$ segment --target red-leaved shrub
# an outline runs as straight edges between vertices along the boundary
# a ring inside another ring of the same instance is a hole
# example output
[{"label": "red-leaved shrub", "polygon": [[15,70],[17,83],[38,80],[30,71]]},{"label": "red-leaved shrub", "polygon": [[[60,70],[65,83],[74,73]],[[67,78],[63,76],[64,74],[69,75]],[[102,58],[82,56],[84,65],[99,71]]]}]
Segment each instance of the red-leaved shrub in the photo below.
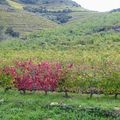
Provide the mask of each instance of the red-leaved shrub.
[{"label": "red-leaved shrub", "polygon": [[16,67],[6,67],[5,73],[8,74],[10,74],[13,79],[13,83],[15,87],[19,90],[21,90],[25,92],[25,90],[33,91],[34,90],[44,90],[47,95],[47,91],[55,91],[57,87],[58,83],[59,78],[60,80],[61,69],[61,65],[59,63],[55,63],[43,62],[39,64],[35,64],[31,61],[26,61],[24,62],[17,62],[15,66]]}]

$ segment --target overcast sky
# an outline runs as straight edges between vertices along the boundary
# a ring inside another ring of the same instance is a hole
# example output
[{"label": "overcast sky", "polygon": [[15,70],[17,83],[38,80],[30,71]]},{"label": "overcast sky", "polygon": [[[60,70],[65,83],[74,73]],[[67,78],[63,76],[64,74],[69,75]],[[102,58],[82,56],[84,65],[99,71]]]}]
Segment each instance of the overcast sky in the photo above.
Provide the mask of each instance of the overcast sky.
[{"label": "overcast sky", "polygon": [[90,10],[101,11],[102,12],[112,10],[110,9],[120,8],[120,0],[72,0],[75,1],[81,5],[81,6]]}]

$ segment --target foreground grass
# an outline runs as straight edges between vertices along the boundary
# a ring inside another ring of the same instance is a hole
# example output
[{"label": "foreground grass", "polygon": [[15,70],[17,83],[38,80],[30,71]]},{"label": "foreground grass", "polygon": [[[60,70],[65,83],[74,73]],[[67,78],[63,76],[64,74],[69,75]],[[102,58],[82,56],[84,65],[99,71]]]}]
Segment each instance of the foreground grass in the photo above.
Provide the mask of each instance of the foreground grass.
[{"label": "foreground grass", "polygon": [[[14,90],[8,91],[6,94],[1,88],[0,93],[0,119],[3,120],[65,120],[69,119],[74,120],[104,120],[108,119],[109,120],[113,120],[113,118],[109,117],[108,118],[104,116],[98,115],[98,116],[93,113],[91,114],[88,112],[78,112],[74,110],[63,110],[59,108],[48,108],[42,107],[48,105],[54,102],[55,103],[56,102],[60,104],[73,105],[75,106],[99,108],[103,109],[112,110],[110,109],[120,108],[120,96],[116,101],[113,96],[96,96],[96,95],[91,99],[89,99],[87,95],[70,94],[71,98],[67,99],[63,97],[63,93],[50,93],[46,96],[41,92],[31,93],[29,92],[24,95],[22,95],[18,92]],[[114,118],[115,120],[119,120],[119,118]],[[76,119],[75,117],[76,115]]]}]

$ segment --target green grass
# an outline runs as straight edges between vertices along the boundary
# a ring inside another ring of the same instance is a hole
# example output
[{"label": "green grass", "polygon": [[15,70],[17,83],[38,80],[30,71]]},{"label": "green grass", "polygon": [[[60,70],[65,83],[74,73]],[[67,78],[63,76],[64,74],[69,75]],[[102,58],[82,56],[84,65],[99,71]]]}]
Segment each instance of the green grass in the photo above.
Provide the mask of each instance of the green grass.
[{"label": "green grass", "polygon": [[[71,118],[71,120],[75,120],[74,116],[77,115],[79,119],[80,120],[91,120],[95,119],[100,120],[113,120],[113,118],[109,117],[107,118],[104,116],[99,115],[97,116],[96,117],[94,113],[89,114],[89,112],[79,112],[79,113],[75,111],[63,110],[59,108],[50,108],[42,107],[55,102],[56,102],[60,104],[72,105],[80,107],[87,107],[87,108],[91,107],[95,108],[97,107],[102,109],[109,110],[117,108],[120,108],[120,101],[119,103],[120,97],[116,100],[115,100],[113,96],[95,96],[91,99],[89,99],[87,95],[74,94],[70,94],[71,96],[71,98],[67,99],[63,97],[63,93],[48,93],[48,95],[46,97],[43,92],[29,93],[29,92],[24,95],[22,95],[18,92],[14,90],[8,91],[6,94],[1,88],[0,93],[0,119],[3,120],[24,120],[22,119],[29,120],[66,120]],[[114,119],[117,120],[117,119],[118,118]]]}]

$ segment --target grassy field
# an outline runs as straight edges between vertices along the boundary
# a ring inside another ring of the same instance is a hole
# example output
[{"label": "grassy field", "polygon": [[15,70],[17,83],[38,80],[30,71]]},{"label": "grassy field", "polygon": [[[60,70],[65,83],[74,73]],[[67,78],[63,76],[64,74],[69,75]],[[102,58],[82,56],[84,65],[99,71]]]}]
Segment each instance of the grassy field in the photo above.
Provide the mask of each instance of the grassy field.
[{"label": "grassy field", "polygon": [[[24,120],[22,119],[29,120],[69,120],[67,119],[76,120],[101,120],[118,120],[120,119],[119,117],[115,117],[113,118],[110,114],[108,117],[98,113],[97,116],[95,112],[83,111],[85,112],[81,111],[82,112],[73,109],[70,110],[64,107],[68,105],[73,106],[79,108],[99,108],[105,110],[109,110],[107,111],[113,110],[120,109],[120,101],[119,103],[120,97],[116,100],[115,100],[113,96],[96,96],[96,95],[91,99],[89,99],[87,95],[73,94],[69,95],[72,97],[68,98],[69,99],[63,97],[63,93],[48,93],[48,95],[46,96],[41,92],[31,93],[29,92],[24,95],[22,95],[18,92],[14,90],[8,91],[6,94],[1,88],[0,91],[0,119],[3,120]],[[47,107],[47,105],[58,104],[65,106],[63,107],[65,108],[53,107]]]}]

